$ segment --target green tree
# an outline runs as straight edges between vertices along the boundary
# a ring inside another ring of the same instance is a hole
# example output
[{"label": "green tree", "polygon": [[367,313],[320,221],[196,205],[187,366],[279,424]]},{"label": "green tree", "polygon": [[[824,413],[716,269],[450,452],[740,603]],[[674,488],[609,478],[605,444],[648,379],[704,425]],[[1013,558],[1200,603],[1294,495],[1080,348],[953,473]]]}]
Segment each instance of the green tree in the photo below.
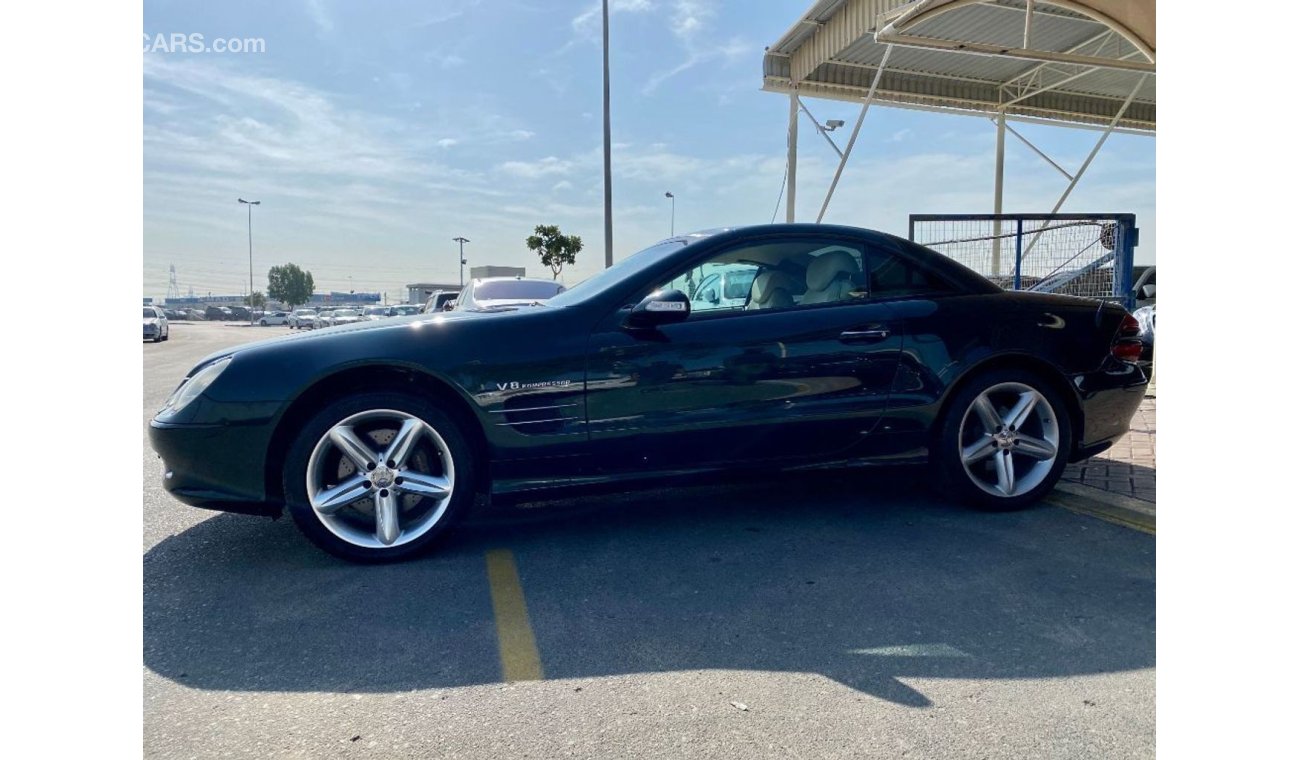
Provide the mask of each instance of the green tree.
[{"label": "green tree", "polygon": [[268,272],[268,285],[267,292],[270,297],[287,305],[290,310],[308,301],[314,291],[314,280],[310,271],[306,271],[291,262],[282,266],[273,266]]},{"label": "green tree", "polygon": [[552,270],[553,279],[557,279],[564,266],[574,264],[576,259],[576,254],[582,250],[583,244],[579,235],[562,235],[557,225],[539,225],[534,229],[535,234],[526,239],[527,248],[538,253],[543,264]]},{"label": "green tree", "polygon": [[254,309],[260,309],[266,306],[266,297],[261,291],[254,291],[251,295],[245,297],[245,303]]}]

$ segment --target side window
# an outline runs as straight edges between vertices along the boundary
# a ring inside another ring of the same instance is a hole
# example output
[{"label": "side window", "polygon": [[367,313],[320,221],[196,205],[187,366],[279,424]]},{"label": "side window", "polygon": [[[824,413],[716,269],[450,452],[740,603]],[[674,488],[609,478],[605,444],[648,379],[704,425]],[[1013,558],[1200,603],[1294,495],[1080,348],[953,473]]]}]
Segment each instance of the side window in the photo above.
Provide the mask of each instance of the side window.
[{"label": "side window", "polygon": [[925,269],[895,253],[886,249],[873,247],[868,251],[867,264],[866,287],[870,298],[891,298],[952,292],[953,288],[947,282]]},{"label": "side window", "polygon": [[692,316],[729,311],[745,311],[855,302],[867,296],[865,269],[866,255],[861,245],[811,237],[770,238],[769,239],[721,251],[658,285],[659,289],[677,289],[690,296]]},{"label": "side window", "polygon": [[724,254],[718,258],[704,262],[685,271],[659,286],[659,289],[675,289],[687,294],[691,301],[691,313],[744,310],[749,296],[749,287],[760,268],[757,264],[722,260],[730,257]]}]

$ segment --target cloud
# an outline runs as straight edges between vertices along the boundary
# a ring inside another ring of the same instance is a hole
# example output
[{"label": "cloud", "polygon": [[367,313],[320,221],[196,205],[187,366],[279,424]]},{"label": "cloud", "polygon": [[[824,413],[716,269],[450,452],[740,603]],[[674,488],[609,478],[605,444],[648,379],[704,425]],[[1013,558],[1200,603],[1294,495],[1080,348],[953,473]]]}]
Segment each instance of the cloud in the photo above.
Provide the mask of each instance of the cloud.
[{"label": "cloud", "polygon": [[[599,0],[586,8],[577,16],[572,19],[571,25],[575,38],[562,48],[561,52],[568,49],[577,41],[599,42],[602,37],[602,7]],[[609,11],[611,18],[618,13],[645,13],[655,9],[655,3],[650,0],[612,0],[609,4]]]},{"label": "cloud", "polygon": [[569,160],[563,160],[555,156],[548,156],[535,161],[508,161],[501,164],[496,168],[500,171],[518,177],[529,179],[533,179],[555,175],[566,175],[574,169],[575,163]]},{"label": "cloud", "polygon": [[535,136],[535,133],[526,129],[517,129],[510,132],[509,136],[516,140],[528,140]]},{"label": "cloud", "polygon": [[437,141],[436,145],[441,148],[447,149],[452,147],[458,144],[458,140],[451,138],[444,138]]},{"label": "cloud", "polygon": [[670,27],[674,35],[683,40],[691,40],[697,34],[704,29],[708,22],[716,13],[713,3],[700,0],[675,0],[670,23]]},{"label": "cloud", "polygon": [[735,35],[722,44],[706,38],[705,33],[716,14],[716,3],[711,0],[675,0],[669,22],[669,28],[686,53],[685,60],[672,67],[654,73],[641,88],[642,95],[652,95],[663,83],[701,64],[716,61],[729,65],[752,56],[757,51],[757,46]]},{"label": "cloud", "polygon": [[334,24],[332,18],[325,7],[323,0],[306,0],[305,5],[305,9],[321,35],[329,35],[334,30]]}]

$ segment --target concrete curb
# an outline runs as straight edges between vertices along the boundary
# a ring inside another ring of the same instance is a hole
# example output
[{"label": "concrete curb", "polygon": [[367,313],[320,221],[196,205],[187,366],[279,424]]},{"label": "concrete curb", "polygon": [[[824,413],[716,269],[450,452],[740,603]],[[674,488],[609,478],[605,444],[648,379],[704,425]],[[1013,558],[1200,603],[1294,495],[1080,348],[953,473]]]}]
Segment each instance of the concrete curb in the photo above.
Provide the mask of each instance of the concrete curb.
[{"label": "concrete curb", "polygon": [[1154,535],[1156,531],[1156,512],[1154,504],[1130,497],[1075,483],[1061,482],[1044,500],[1056,506]]}]

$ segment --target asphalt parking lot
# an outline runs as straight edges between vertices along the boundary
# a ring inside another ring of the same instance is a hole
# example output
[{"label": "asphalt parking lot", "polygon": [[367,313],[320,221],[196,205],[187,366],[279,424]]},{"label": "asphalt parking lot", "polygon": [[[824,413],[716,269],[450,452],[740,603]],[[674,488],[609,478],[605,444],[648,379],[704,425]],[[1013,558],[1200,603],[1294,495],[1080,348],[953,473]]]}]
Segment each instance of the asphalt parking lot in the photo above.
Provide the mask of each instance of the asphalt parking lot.
[{"label": "asphalt parking lot", "polygon": [[[351,566],[313,549],[289,522],[213,513],[182,506],[162,490],[159,462],[144,443],[144,753],[151,757],[900,757],[1022,758],[1151,757],[1155,750],[1155,536],[1051,506],[1005,515],[979,514],[944,502],[923,489],[924,474],[913,471],[660,491],[535,505],[475,515],[431,556],[392,566]],[[287,328],[173,323],[169,342],[143,345],[145,423],[195,361],[224,346],[292,332]]]}]

